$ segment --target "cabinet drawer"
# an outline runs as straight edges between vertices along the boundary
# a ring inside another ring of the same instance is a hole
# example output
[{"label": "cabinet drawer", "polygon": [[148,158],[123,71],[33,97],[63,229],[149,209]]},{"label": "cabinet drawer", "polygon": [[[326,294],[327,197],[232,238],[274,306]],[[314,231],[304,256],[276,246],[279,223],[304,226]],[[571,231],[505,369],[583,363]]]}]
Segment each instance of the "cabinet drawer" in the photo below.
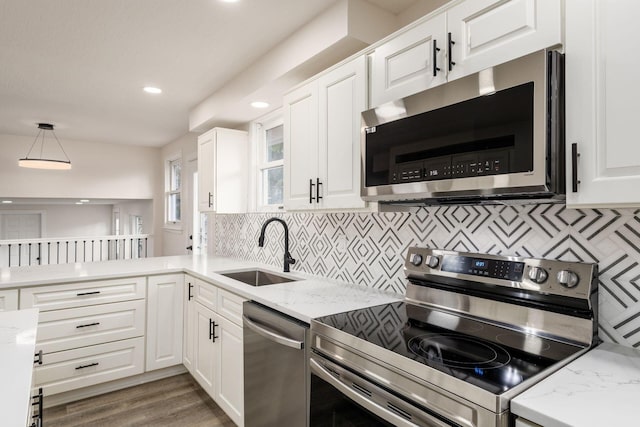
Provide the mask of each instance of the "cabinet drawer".
[{"label": "cabinet drawer", "polygon": [[44,354],[125,339],[144,335],[145,315],[145,300],[136,300],[117,303],[44,312],[40,314],[37,335],[36,350],[42,350]]},{"label": "cabinet drawer", "polygon": [[50,354],[43,358],[43,365],[37,366],[34,370],[35,386],[43,388],[45,395],[50,395],[126,377],[142,373],[144,369],[144,337],[137,338],[103,344]]},{"label": "cabinet drawer", "polygon": [[20,294],[20,309],[35,307],[39,308],[41,312],[45,311],[124,301],[145,298],[146,292],[146,277],[141,277],[88,282],[82,282],[71,284],[55,285],[21,289]]},{"label": "cabinet drawer", "polygon": [[217,312],[231,321],[241,326],[242,324],[242,304],[246,299],[222,289],[218,289],[217,304]]},{"label": "cabinet drawer", "polygon": [[217,300],[218,288],[210,284],[199,279],[195,279],[195,288],[193,293],[195,300],[213,311],[217,311]]}]

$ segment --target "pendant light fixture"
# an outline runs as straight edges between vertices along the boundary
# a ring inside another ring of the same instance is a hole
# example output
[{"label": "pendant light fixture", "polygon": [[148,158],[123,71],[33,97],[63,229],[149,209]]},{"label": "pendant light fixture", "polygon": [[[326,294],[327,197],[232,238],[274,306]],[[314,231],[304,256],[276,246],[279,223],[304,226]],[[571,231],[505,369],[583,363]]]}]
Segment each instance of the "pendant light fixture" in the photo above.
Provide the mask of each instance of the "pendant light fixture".
[{"label": "pendant light fixture", "polygon": [[[54,125],[46,123],[38,123],[38,127],[39,131],[27,154],[24,158],[19,159],[18,164],[20,167],[57,170],[71,170],[71,162],[60,142],[54,132]],[[66,160],[60,159],[55,159],[43,158],[45,140],[47,132],[51,133],[55,139],[60,149]],[[30,157],[39,142],[39,157]]]}]

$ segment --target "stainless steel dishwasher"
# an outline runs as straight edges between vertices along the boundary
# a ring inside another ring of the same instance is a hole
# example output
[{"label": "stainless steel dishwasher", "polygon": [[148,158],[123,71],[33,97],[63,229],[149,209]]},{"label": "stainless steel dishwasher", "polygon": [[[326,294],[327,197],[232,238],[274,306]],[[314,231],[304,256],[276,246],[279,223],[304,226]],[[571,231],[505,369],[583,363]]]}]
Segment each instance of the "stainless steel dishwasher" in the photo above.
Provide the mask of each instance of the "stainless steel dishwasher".
[{"label": "stainless steel dishwasher", "polygon": [[304,427],[308,425],[308,412],[309,398],[307,338],[309,331],[309,325],[296,319],[291,318],[257,303],[248,301],[243,304],[244,344],[244,399],[245,427],[270,427],[281,426]]}]

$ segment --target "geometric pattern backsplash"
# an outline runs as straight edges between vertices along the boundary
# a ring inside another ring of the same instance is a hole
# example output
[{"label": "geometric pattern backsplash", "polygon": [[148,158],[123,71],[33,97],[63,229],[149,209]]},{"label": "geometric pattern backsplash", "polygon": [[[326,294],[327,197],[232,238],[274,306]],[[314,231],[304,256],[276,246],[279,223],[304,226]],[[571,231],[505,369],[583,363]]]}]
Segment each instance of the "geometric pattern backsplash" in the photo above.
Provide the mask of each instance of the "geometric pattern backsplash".
[{"label": "geometric pattern backsplash", "polygon": [[633,347],[640,347],[640,209],[566,209],[563,204],[541,204],[536,205],[494,205],[423,207],[414,212],[372,213],[306,213],[215,215],[214,249],[216,254],[282,267],[283,257],[283,230],[280,224],[269,224],[264,248],[258,248],[257,242],[262,223],[274,215],[287,221],[290,233],[290,252],[297,261],[292,270],[393,292],[404,295],[406,283],[402,268],[406,248],[417,245],[451,250],[599,263],[599,334],[602,339]]}]

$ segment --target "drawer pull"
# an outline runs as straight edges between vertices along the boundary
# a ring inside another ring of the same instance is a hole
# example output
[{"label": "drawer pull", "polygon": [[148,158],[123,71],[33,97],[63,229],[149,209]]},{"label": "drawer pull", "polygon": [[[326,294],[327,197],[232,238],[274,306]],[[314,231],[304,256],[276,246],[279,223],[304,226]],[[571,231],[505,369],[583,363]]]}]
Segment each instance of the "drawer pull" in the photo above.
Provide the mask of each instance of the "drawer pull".
[{"label": "drawer pull", "polygon": [[42,357],[43,355],[43,351],[41,350],[39,350],[39,352],[35,354],[34,364],[42,365],[43,363]]},{"label": "drawer pull", "polygon": [[99,363],[97,362],[92,363],[87,365],[82,365],[75,368],[77,370],[78,370],[82,369],[99,365]]},{"label": "drawer pull", "polygon": [[87,327],[100,325],[100,322],[94,322],[94,323],[79,325],[75,327],[77,328],[83,328]]},{"label": "drawer pull", "polygon": [[89,295],[100,294],[100,291],[90,291],[92,292],[77,293],[77,296],[82,296]]}]

